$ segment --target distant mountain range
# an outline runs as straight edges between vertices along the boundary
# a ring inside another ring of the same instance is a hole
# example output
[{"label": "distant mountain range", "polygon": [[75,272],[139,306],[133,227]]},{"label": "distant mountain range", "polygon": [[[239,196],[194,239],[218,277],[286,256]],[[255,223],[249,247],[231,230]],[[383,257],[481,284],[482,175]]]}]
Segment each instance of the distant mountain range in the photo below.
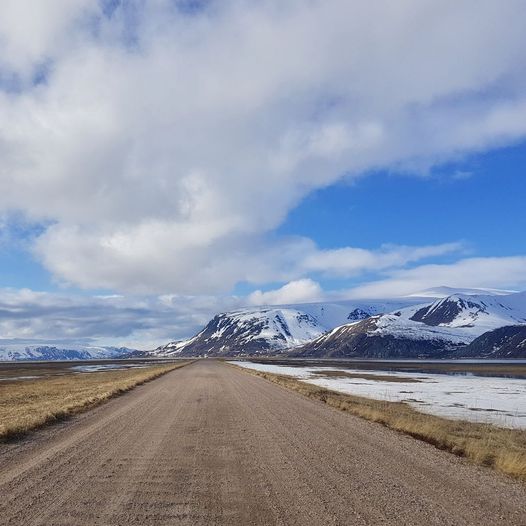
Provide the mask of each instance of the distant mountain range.
[{"label": "distant mountain range", "polygon": [[406,297],[383,300],[340,301],[265,307],[254,307],[216,315],[201,331],[191,338],[167,343],[150,352],[138,351],[124,347],[101,346],[0,344],[0,360],[75,360],[129,358],[137,356],[166,357],[245,356],[285,355],[295,357],[382,358],[526,358],[526,292],[509,294],[505,291],[462,289],[461,291],[443,286]]},{"label": "distant mountain range", "polygon": [[158,356],[244,356],[285,354],[296,357],[403,358],[508,357],[526,357],[526,349],[520,337],[526,321],[526,293],[505,294],[502,290],[482,294],[457,293],[430,301],[426,294],[393,300],[323,303],[243,310],[218,315],[211,320],[202,331],[189,340],[173,342],[158,348],[151,353]]},{"label": "distant mountain range", "polygon": [[360,320],[381,312],[420,303],[422,299],[408,298],[407,299],[348,301],[285,305],[277,307],[254,307],[216,315],[200,332],[190,339],[175,341],[159,347],[151,352],[157,356],[214,356],[267,355],[279,353],[306,343],[322,335],[332,328],[353,321]]},{"label": "distant mountain range", "polygon": [[80,346],[74,345],[68,346],[40,345],[13,344],[6,346],[0,346],[0,361],[12,361],[23,360],[27,361],[48,360],[78,360],[128,358],[138,351],[122,347]]}]

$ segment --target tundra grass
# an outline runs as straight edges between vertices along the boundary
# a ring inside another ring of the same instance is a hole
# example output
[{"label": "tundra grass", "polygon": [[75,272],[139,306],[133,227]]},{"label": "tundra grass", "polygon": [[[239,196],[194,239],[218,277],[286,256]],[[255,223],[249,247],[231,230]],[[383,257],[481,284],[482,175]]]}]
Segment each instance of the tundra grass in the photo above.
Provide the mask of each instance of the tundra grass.
[{"label": "tundra grass", "polygon": [[502,428],[495,425],[448,419],[419,412],[403,402],[392,402],[345,394],[320,387],[286,376],[243,368],[239,368],[246,372],[263,378],[308,397],[322,402],[334,408],[382,425],[429,443],[440,449],[445,450],[467,459],[476,464],[488,466],[526,482],[526,431],[522,430]]},{"label": "tundra grass", "polygon": [[53,423],[96,406],[137,386],[183,366],[190,362],[176,364],[90,373],[70,373],[65,375],[29,380],[8,381],[0,382],[0,440],[6,441],[18,438],[33,430]]}]

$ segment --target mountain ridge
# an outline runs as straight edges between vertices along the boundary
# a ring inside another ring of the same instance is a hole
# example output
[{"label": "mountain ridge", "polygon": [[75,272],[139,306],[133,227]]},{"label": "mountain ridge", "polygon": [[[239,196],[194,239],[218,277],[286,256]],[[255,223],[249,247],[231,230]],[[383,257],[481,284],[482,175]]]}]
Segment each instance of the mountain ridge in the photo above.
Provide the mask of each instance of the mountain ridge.
[{"label": "mountain ridge", "polygon": [[[498,294],[455,294],[426,303],[419,297],[390,300],[364,300],[296,305],[294,309],[286,307],[254,307],[216,315],[199,333],[187,340],[171,342],[154,350],[153,354],[159,356],[244,356],[286,353],[291,356],[305,357],[408,358],[429,358],[454,357],[458,351],[486,332],[508,325],[526,323],[526,293]],[[300,337],[293,336],[287,324],[277,313],[290,312],[289,319],[296,335],[298,328],[294,322],[302,319],[313,329]],[[337,320],[345,319],[345,323],[332,328],[328,322]],[[382,309],[394,309],[381,314]]]},{"label": "mountain ridge", "polygon": [[[303,304],[287,304],[274,306],[249,307],[218,314],[208,322],[204,328],[190,339],[172,341],[151,351],[154,356],[217,355],[224,355],[228,352],[235,354],[256,354],[282,352],[288,348],[303,344],[338,326],[348,322],[351,315],[363,319],[388,309],[390,310],[419,303],[419,298],[396,298],[384,300],[346,300],[327,302],[315,302]],[[293,330],[299,337],[288,338],[286,334],[288,329],[281,324],[281,328],[274,326],[276,330],[272,331],[272,321],[268,319],[262,326],[261,318],[268,317],[268,313],[278,312],[295,312],[295,316],[305,320],[310,319],[309,324],[316,329],[313,334],[301,335],[301,328],[296,327],[293,319]],[[239,336],[237,341],[230,337],[221,341],[220,335],[214,335],[218,330],[216,326],[221,320],[224,324],[230,318],[230,331]],[[244,336],[247,330],[251,337],[249,347],[242,349],[246,342]],[[233,325],[240,324],[239,331],[233,331]],[[270,332],[261,332],[265,323]],[[252,321],[246,319],[247,315]]]},{"label": "mountain ridge", "polygon": [[197,334],[188,340],[173,342],[155,349],[153,353],[158,356],[230,356],[240,354],[252,355],[268,353],[285,349],[296,345],[300,345],[324,333],[326,329],[313,317],[307,313],[292,309],[275,308],[241,310],[218,314]]},{"label": "mountain ridge", "polygon": [[440,299],[426,305],[411,307],[342,326],[290,352],[291,356],[302,357],[320,357],[325,356],[379,358],[437,358],[458,356],[461,350],[483,334],[507,325],[526,323],[526,293],[514,293],[506,296],[457,294]]}]

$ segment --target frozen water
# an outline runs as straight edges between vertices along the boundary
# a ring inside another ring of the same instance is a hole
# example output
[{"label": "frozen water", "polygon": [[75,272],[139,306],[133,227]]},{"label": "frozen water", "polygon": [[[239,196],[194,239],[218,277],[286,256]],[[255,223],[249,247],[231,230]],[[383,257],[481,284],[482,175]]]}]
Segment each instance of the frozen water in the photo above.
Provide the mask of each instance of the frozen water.
[{"label": "frozen water", "polygon": [[[500,426],[526,429],[526,379],[507,378],[466,375],[431,374],[416,372],[371,371],[336,367],[294,367],[269,364],[236,361],[230,362],[239,366],[261,371],[291,376],[309,383],[344,393],[382,400],[406,402],[417,410],[445,417],[479,422],[492,423]],[[314,373],[335,370],[366,376],[371,374],[413,379],[413,382],[375,380],[366,378],[322,377]]]}]

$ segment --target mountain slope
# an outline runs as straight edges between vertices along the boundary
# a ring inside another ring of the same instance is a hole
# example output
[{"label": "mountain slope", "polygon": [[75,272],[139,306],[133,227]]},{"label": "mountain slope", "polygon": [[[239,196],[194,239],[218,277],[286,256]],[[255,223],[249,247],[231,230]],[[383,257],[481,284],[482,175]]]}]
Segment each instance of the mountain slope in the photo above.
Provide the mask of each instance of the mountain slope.
[{"label": "mountain slope", "polygon": [[468,358],[477,357],[500,359],[522,359],[526,358],[526,324],[524,325],[514,325],[501,327],[485,333],[478,337],[465,347],[458,352],[459,356]]},{"label": "mountain slope", "polygon": [[374,358],[382,359],[393,358],[415,358],[438,357],[469,342],[454,331],[426,327],[423,323],[409,321],[397,313],[371,317],[364,320],[339,327],[300,347],[291,351],[290,355],[295,357]]},{"label": "mountain slope", "polygon": [[436,301],[430,305],[422,307],[410,319],[421,322],[429,326],[438,326],[465,329],[475,337],[487,331],[506,325],[526,323],[526,293],[516,293],[505,296],[475,295],[463,295],[457,294]]},{"label": "mountain slope", "polygon": [[327,330],[321,326],[313,316],[297,310],[274,308],[263,308],[225,313],[216,315],[196,336],[186,341],[172,342],[155,350],[153,354],[160,356],[226,356],[262,354],[279,351],[302,344],[317,337]]},{"label": "mountain slope", "polygon": [[456,294],[436,301],[431,304],[407,308],[342,326],[291,352],[292,356],[307,357],[323,357],[407,358],[444,357],[467,345],[477,337],[493,329],[511,324],[526,323],[526,293],[518,293],[505,296],[481,295],[464,295]]}]

